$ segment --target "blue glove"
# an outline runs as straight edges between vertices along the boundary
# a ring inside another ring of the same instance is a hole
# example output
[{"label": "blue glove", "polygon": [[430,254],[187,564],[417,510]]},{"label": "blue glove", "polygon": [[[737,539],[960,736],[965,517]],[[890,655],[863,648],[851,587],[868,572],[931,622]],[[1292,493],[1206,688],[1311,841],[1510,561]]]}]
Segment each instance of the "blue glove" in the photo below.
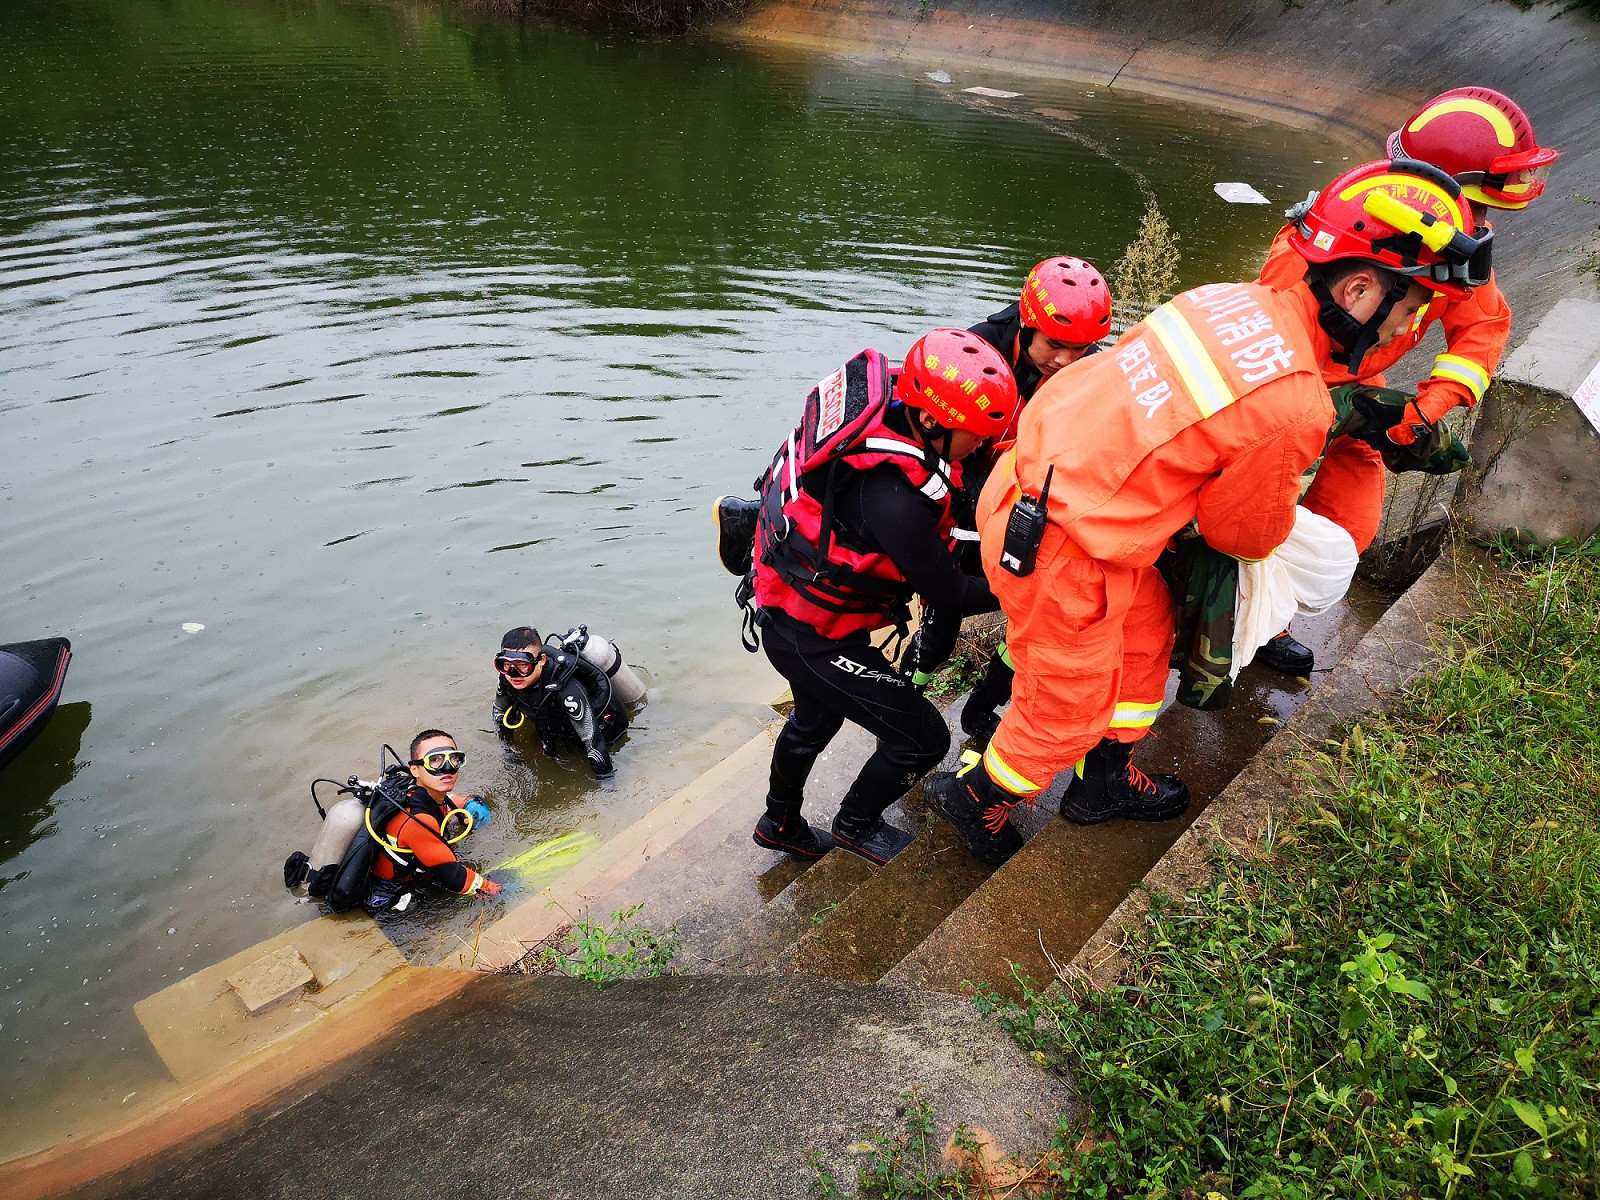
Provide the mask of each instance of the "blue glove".
[{"label": "blue glove", "polygon": [[468,799],[462,807],[473,819],[475,828],[489,825],[492,821],[492,814],[479,797],[475,796]]}]

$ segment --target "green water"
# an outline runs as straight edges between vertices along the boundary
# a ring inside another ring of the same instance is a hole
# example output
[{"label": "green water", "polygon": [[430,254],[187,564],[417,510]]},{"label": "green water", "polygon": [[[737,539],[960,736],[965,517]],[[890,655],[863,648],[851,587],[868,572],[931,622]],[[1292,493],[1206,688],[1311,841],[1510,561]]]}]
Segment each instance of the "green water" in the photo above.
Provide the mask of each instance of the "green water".
[{"label": "green water", "polygon": [[[741,740],[781,684],[762,658],[745,655],[706,513],[717,493],[744,489],[792,422],[809,384],[867,343],[895,354],[932,324],[969,324],[1008,302],[1032,262],[1064,250],[1110,265],[1134,231],[1143,201],[1122,163],[1146,175],[1183,239],[1187,284],[1247,273],[1277,225],[1277,208],[1231,209],[1211,193],[1213,181],[1243,179],[1287,203],[1332,170],[1315,140],[1078,89],[984,76],[941,88],[909,65],[899,74],[711,44],[642,46],[461,18],[426,7],[291,0],[8,0],[0,25],[0,642],[66,634],[76,654],[56,723],[0,780],[0,1158],[117,1116],[170,1084],[132,1015],[133,1002],[313,914],[282,890],[280,861],[315,835],[309,779],[371,771],[380,745],[434,724],[455,731],[470,755],[461,786],[488,795],[498,820],[474,839],[473,858],[491,864],[562,833],[611,834]],[[581,622],[618,640],[653,685],[609,785],[595,785],[579,762],[503,759],[488,728],[492,650],[505,627]],[[472,927],[477,901],[437,907],[396,932],[423,960]],[[1022,99],[985,105],[957,92],[968,82],[1017,89]]]}]

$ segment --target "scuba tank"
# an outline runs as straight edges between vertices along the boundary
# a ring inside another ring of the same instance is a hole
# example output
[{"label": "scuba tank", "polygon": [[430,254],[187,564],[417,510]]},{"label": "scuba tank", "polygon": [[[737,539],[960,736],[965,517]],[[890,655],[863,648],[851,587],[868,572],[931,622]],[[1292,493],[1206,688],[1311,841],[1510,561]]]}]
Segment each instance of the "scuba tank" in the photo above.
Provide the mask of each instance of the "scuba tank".
[{"label": "scuba tank", "polygon": [[[381,801],[395,807],[412,780],[398,756],[387,744],[380,759],[380,782],[366,782],[353,775],[341,787],[336,780],[318,778],[310,785],[313,803],[324,823],[309,854],[296,850],[283,865],[284,884],[296,897],[322,900],[336,913],[363,903],[377,843],[365,833],[371,807]],[[325,808],[315,789],[320,782],[336,787],[341,798]]]},{"label": "scuba tank", "polygon": [[590,633],[586,625],[580,625],[574,630],[570,630],[561,640],[564,648],[579,655],[607,676],[618,699],[630,706],[640,703],[646,696],[646,687],[635,671],[625,663],[620,648],[602,636]]},{"label": "scuba tank", "polygon": [[339,861],[344,855],[356,835],[362,831],[366,806],[355,794],[348,794],[327,809],[321,830],[309,853],[309,869],[313,875],[323,867]]}]

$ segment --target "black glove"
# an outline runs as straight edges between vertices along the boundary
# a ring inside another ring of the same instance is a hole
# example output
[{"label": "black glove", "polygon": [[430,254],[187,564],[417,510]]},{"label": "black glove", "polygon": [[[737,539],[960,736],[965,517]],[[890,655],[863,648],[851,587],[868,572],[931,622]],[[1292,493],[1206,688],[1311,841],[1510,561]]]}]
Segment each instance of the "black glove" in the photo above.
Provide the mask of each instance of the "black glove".
[{"label": "black glove", "polygon": [[1433,474],[1448,474],[1462,469],[1471,459],[1465,447],[1455,435],[1437,423],[1411,444],[1399,445],[1388,437],[1389,430],[1405,422],[1407,405],[1414,401],[1413,395],[1398,390],[1357,383],[1329,389],[1338,416],[1329,437],[1349,436],[1376,448],[1391,473],[1415,471]]}]

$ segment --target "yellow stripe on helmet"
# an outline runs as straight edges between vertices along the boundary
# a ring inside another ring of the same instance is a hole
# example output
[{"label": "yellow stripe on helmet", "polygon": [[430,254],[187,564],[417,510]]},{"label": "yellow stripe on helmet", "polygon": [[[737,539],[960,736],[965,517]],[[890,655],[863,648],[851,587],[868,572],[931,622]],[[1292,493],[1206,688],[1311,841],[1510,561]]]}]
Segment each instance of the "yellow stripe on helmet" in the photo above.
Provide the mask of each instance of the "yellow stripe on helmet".
[{"label": "yellow stripe on helmet", "polygon": [[1436,119],[1454,113],[1463,112],[1479,116],[1491,125],[1500,144],[1509,149],[1515,145],[1516,139],[1515,131],[1509,118],[1497,108],[1483,100],[1465,97],[1458,97],[1430,106],[1416,115],[1408,127],[1409,132],[1417,132]]}]

